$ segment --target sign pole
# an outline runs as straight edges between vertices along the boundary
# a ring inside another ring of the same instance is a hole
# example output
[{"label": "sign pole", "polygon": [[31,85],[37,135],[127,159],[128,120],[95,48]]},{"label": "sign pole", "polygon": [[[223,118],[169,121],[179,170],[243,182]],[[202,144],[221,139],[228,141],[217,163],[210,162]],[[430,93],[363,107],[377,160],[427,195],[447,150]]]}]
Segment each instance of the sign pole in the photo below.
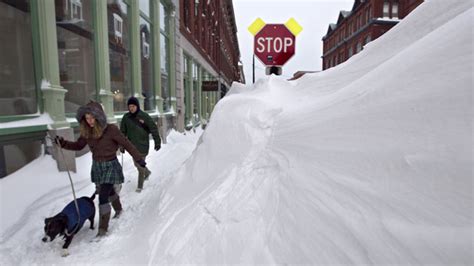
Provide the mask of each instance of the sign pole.
[{"label": "sign pole", "polygon": [[253,53],[252,64],[252,80],[254,84],[255,82],[255,56]]}]

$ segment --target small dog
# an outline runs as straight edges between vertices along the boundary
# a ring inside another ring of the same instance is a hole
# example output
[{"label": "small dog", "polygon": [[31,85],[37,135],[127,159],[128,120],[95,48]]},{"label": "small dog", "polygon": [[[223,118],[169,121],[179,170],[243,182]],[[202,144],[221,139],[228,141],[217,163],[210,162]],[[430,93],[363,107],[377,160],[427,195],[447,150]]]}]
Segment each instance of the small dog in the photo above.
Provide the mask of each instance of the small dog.
[{"label": "small dog", "polygon": [[44,229],[45,235],[42,239],[42,242],[53,241],[58,234],[64,237],[65,241],[62,252],[62,256],[66,256],[69,255],[68,248],[74,236],[83,226],[86,220],[90,220],[90,229],[94,229],[95,206],[94,203],[95,193],[90,197],[82,197],[76,200],[79,208],[79,218],[75,202],[71,201],[61,212],[54,216],[45,219],[45,224]]}]

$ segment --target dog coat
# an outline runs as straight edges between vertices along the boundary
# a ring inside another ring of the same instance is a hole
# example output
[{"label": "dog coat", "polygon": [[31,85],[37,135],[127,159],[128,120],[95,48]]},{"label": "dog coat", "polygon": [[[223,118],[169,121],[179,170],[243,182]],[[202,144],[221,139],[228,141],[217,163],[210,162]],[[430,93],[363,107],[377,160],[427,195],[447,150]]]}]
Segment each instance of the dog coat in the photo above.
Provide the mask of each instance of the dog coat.
[{"label": "dog coat", "polygon": [[78,220],[78,215],[76,207],[74,201],[70,202],[61,212],[67,216],[68,220],[67,226],[67,230],[70,234],[77,228],[81,228],[87,219],[93,215],[94,211],[93,206],[88,199],[82,198],[78,198],[77,202],[79,209],[80,217]]}]

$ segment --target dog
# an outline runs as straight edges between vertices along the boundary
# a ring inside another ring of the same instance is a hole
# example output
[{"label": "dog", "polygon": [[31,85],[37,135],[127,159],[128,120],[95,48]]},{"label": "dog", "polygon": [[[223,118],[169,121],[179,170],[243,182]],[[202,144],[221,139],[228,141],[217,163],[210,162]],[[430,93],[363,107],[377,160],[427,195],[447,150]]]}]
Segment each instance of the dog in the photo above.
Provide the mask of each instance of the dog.
[{"label": "dog", "polygon": [[56,236],[60,235],[64,237],[65,241],[62,252],[63,257],[69,255],[68,248],[74,236],[83,226],[86,220],[90,220],[90,229],[94,229],[95,207],[94,201],[95,193],[90,197],[83,197],[76,199],[80,214],[78,218],[78,214],[75,201],[71,201],[61,212],[54,216],[45,219],[44,222],[45,223],[44,230],[45,235],[42,239],[43,242],[53,241]]}]

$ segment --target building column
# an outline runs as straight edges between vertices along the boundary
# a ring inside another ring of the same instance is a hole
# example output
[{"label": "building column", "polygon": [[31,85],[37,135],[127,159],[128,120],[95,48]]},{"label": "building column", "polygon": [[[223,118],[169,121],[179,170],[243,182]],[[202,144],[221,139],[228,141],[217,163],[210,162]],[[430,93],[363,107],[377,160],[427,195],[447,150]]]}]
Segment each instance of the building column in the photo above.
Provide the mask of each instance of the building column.
[{"label": "building column", "polygon": [[108,24],[107,1],[93,1],[94,27],[95,62],[96,84],[98,92],[98,99],[103,105],[105,114],[106,114],[108,123],[116,123],[117,121],[114,116],[114,103],[113,99],[114,95],[111,91],[110,78],[109,42],[108,35]]},{"label": "building column", "polygon": [[201,92],[201,96],[202,96],[201,100],[202,102],[201,107],[202,105],[201,118],[201,123],[205,124],[207,120],[207,93],[205,92]]},{"label": "building column", "polygon": [[141,70],[141,57],[140,36],[139,21],[140,19],[138,1],[130,1],[130,28],[131,60],[131,81],[133,93],[132,93],[136,98],[139,94],[141,96],[142,89]]},{"label": "building column", "polygon": [[55,17],[55,4],[54,0],[45,0],[43,1],[30,1],[32,22],[33,49],[35,60],[35,71],[37,83],[39,86],[42,99],[43,112],[49,114],[53,121],[50,127],[55,128],[69,127],[70,123],[66,121],[64,99],[67,91],[60,84],[56,26]]},{"label": "building column", "polygon": [[176,13],[174,4],[171,4],[170,7],[171,18],[169,22],[170,32],[169,31],[170,41],[170,71],[169,75],[170,91],[170,102],[172,110],[175,112],[174,116],[176,116],[177,109],[176,88],[177,79],[176,72],[176,64],[177,66],[176,57],[176,50],[177,52],[176,45]]},{"label": "building column", "polygon": [[210,98],[212,99],[211,104],[211,108],[210,115],[211,115],[217,102],[217,93],[219,93],[214,91],[212,92],[211,93],[212,97]]},{"label": "building column", "polygon": [[197,71],[198,71],[197,76],[198,80],[197,81],[197,85],[198,85],[196,89],[197,95],[197,107],[199,120],[200,120],[202,124],[202,76],[201,78],[202,67],[200,66]]},{"label": "building column", "polygon": [[187,65],[187,70],[186,70],[188,74],[187,82],[187,86],[185,86],[185,90],[184,94],[185,98],[185,128],[189,129],[188,125],[191,123],[192,125],[192,116],[193,112],[192,103],[193,81],[194,83],[193,70],[193,66],[194,62],[193,61],[190,57],[186,57]]},{"label": "building column", "polygon": [[165,14],[160,14],[159,12],[160,4],[159,0],[153,0],[151,3],[151,18],[153,26],[152,43],[152,50],[153,54],[152,58],[153,70],[153,85],[155,93],[155,99],[160,118],[163,113],[163,105],[164,99],[162,98],[161,69],[161,52],[160,41],[161,37],[160,26],[160,16],[165,16]]},{"label": "building column", "polygon": [[[53,121],[53,123],[49,125],[51,129],[48,133],[51,137],[57,136],[61,136],[71,141],[74,137],[73,131],[66,119],[65,112],[65,95],[67,91],[60,85],[56,22],[55,8],[55,4],[54,0],[44,0],[42,1],[30,1],[32,24],[33,50],[35,61],[35,68],[36,82],[39,86],[42,99],[43,112],[49,114]],[[74,151],[61,150],[55,145],[50,148],[53,156],[57,162],[57,166],[60,171],[70,170],[71,171],[76,171],[75,159],[75,155]],[[48,140],[47,143],[52,143]]]}]

